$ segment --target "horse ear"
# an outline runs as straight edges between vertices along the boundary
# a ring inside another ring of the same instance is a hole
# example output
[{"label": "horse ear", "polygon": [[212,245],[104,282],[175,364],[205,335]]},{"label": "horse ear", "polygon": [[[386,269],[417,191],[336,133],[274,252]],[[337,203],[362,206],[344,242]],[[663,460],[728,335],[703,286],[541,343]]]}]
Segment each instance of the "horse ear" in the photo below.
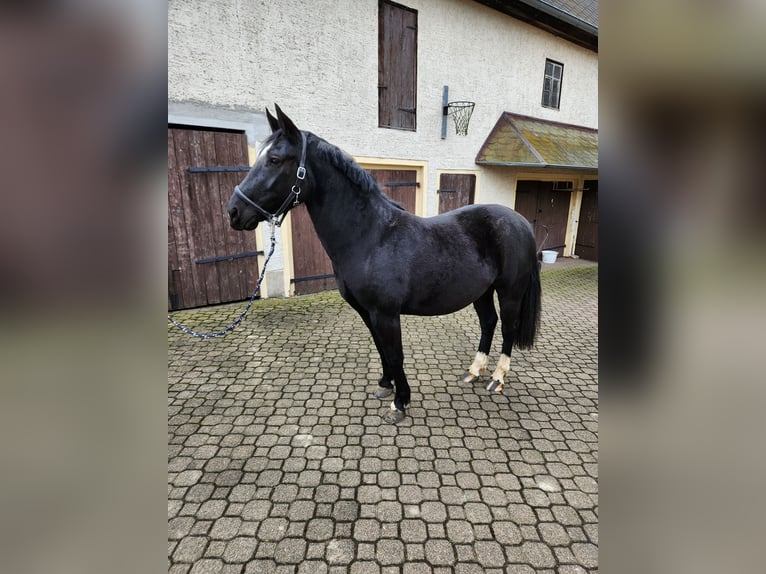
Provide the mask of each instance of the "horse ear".
[{"label": "horse ear", "polygon": [[298,143],[301,139],[299,130],[288,116],[281,110],[279,106],[275,103],[275,109],[277,114],[278,124],[288,139],[294,143]]},{"label": "horse ear", "polygon": [[272,133],[278,130],[279,128],[279,124],[277,118],[275,118],[269,111],[267,107],[266,109],[266,113],[267,119],[271,129]]}]

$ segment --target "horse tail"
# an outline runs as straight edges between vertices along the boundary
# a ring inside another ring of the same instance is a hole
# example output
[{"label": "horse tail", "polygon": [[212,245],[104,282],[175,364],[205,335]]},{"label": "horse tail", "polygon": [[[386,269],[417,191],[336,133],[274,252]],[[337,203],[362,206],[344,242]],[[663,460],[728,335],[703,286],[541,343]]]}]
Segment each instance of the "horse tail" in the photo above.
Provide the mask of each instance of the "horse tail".
[{"label": "horse tail", "polygon": [[536,260],[533,264],[526,290],[523,296],[519,316],[519,323],[515,333],[514,343],[517,348],[524,349],[530,349],[534,344],[540,321],[541,309],[541,292],[540,273],[541,263]]}]

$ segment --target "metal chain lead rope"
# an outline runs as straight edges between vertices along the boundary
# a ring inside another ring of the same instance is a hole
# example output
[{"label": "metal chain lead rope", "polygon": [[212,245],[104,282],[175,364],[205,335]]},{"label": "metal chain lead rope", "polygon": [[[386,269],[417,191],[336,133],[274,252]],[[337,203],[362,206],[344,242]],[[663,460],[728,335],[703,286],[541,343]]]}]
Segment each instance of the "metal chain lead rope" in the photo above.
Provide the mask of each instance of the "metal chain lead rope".
[{"label": "metal chain lead rope", "polygon": [[259,292],[269,262],[275,250],[276,238],[276,228],[278,224],[276,218],[271,220],[271,228],[270,247],[269,252],[264,262],[263,268],[258,280],[254,291],[245,308],[234,322],[224,329],[216,332],[208,333],[200,333],[176,321],[168,314],[168,320],[171,324],[183,332],[201,339],[208,339],[222,337],[235,329],[243,320],[249,311]]}]

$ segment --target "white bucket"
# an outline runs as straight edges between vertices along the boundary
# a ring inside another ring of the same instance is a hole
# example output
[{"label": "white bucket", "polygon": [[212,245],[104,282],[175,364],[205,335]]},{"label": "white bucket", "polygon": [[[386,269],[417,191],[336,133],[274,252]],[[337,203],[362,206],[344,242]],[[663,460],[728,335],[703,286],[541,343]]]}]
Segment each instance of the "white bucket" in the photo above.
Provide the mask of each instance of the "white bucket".
[{"label": "white bucket", "polygon": [[551,264],[556,262],[557,257],[559,252],[552,250],[543,250],[542,253],[542,262]]}]

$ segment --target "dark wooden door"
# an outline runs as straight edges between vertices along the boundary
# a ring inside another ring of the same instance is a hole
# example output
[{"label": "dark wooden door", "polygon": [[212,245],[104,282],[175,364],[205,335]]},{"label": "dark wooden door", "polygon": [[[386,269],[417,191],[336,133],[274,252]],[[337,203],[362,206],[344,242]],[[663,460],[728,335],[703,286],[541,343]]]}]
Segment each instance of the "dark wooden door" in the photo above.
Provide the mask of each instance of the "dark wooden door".
[{"label": "dark wooden door", "polygon": [[[291,210],[293,253],[293,264],[294,276],[291,280],[294,285],[295,295],[301,295],[335,289],[336,285],[332,265],[317,235],[305,206],[301,205]],[[396,170],[374,169],[368,171],[383,188],[384,193],[414,214],[416,208],[417,172],[413,170]]]},{"label": "dark wooden door", "polygon": [[244,133],[220,130],[192,129],[180,126],[169,126],[168,134],[168,308],[174,310],[244,300],[250,296],[258,279],[256,237],[254,232],[235,231],[229,226],[226,204],[235,185],[241,180],[248,165],[247,139]]},{"label": "dark wooden door", "polygon": [[538,249],[555,250],[562,256],[565,245],[566,231],[571,195],[571,191],[554,189],[554,182],[522,180],[517,183],[515,209],[532,223],[534,230]]},{"label": "dark wooden door", "polygon": [[318,237],[305,205],[301,204],[291,210],[291,218],[293,265],[294,276],[292,280],[296,296],[335,289],[337,287],[331,262]]},{"label": "dark wooden door", "polygon": [[398,203],[408,211],[412,213],[416,212],[417,178],[417,172],[413,170],[377,169],[370,169],[369,172],[382,187],[385,194]]},{"label": "dark wooden door", "polygon": [[473,174],[441,174],[437,192],[439,195],[439,214],[443,213],[469,205],[474,203],[476,176]]},{"label": "dark wooden door", "polygon": [[578,230],[575,248],[575,254],[585,259],[598,261],[598,180],[585,180],[578,226]]}]

